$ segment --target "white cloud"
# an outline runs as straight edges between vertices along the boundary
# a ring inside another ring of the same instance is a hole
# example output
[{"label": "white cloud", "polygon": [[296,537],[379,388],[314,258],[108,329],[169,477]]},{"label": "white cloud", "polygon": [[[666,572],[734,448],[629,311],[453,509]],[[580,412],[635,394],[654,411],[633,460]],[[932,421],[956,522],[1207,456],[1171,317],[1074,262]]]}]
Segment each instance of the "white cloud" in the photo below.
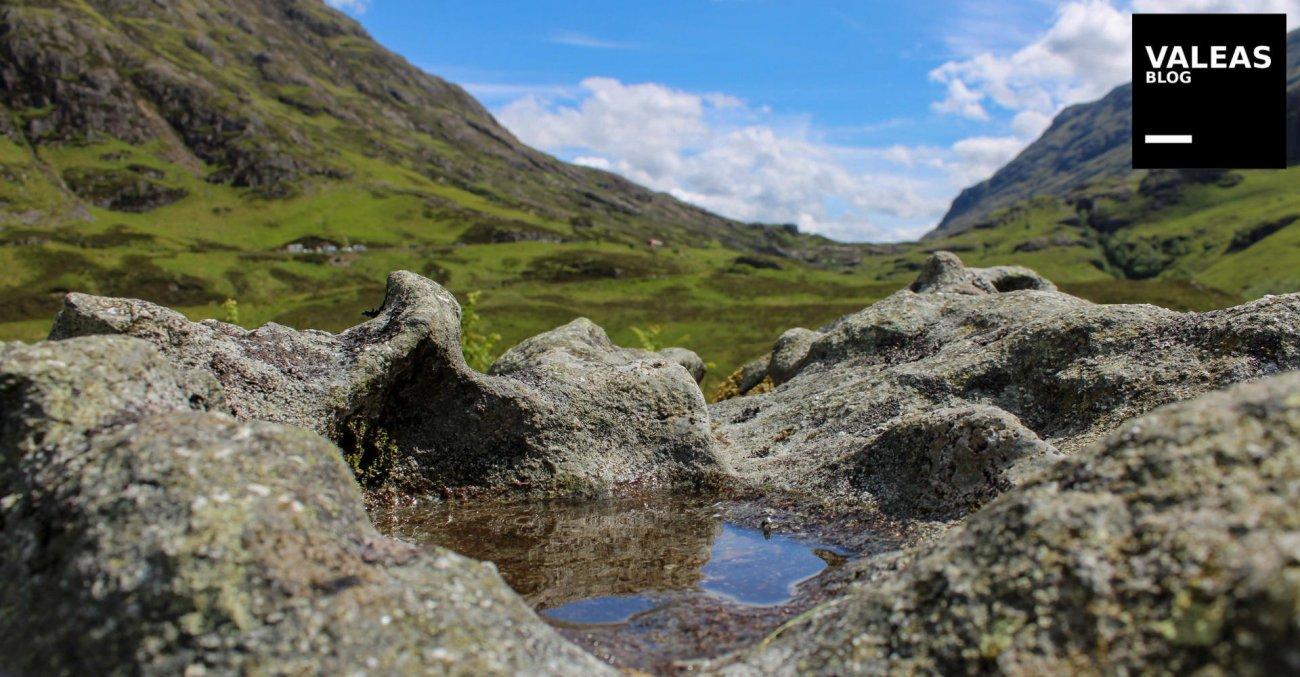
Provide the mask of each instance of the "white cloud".
[{"label": "white cloud", "polygon": [[1133,12],[1149,13],[1287,13],[1287,31],[1293,30],[1300,26],[1300,0],[1133,0]]},{"label": "white cloud", "polygon": [[1289,30],[1300,24],[1300,0],[1134,0],[1131,6],[1118,5],[1108,0],[1073,0],[1060,5],[1053,24],[1042,35],[1002,56],[987,50],[964,59],[947,62],[931,71],[930,78],[946,87],[946,96],[932,105],[936,111],[977,120],[988,120],[990,104],[1016,116],[1013,126],[1018,136],[1031,137],[1046,126],[1046,121],[1066,105],[1097,99],[1115,86],[1130,80],[1132,44],[1130,12],[1262,12],[1287,13]]},{"label": "white cloud", "polygon": [[632,44],[598,38],[578,31],[563,30],[551,33],[547,38],[547,42],[562,45],[594,49],[630,49],[636,46]]},{"label": "white cloud", "polygon": [[1005,57],[985,52],[964,60],[947,62],[930,72],[931,79],[946,86],[948,95],[933,106],[937,111],[987,120],[987,112],[980,102],[985,101],[1014,113],[1033,113],[1019,122],[1017,132],[1043,127],[1042,121],[1068,104],[1097,98],[1116,85],[1127,80],[1131,72],[1131,30],[1129,16],[1103,0],[1068,2],[1060,8],[1054,23],[1046,33]]},{"label": "white cloud", "polygon": [[[932,226],[944,210],[952,187],[943,185],[948,169],[932,162],[937,153],[955,165],[963,161],[950,151],[901,147],[875,149],[837,146],[824,142],[805,122],[784,120],[728,94],[689,92],[654,83],[627,84],[611,78],[590,78],[581,82],[581,95],[574,97],[523,96],[497,110],[499,119],[524,141],[583,165],[617,172],[632,180],[732,218],[748,221],[793,222],[808,230],[847,239],[895,239],[917,236]],[[913,172],[898,171],[910,165]]]},{"label": "white cloud", "polygon": [[[1065,106],[1096,99],[1131,78],[1132,42],[1130,12],[1260,12],[1287,13],[1289,31],[1300,23],[1300,0],[1133,0],[1131,5],[1116,4],[1110,0],[1071,0],[1060,5],[1051,26],[1043,34],[1031,37],[1027,44],[1014,45],[1003,55],[986,49],[966,58],[947,62],[929,72],[930,80],[945,86],[945,96],[931,104],[936,112],[1009,127],[1010,136],[976,136],[954,143],[949,157],[932,159],[934,165],[943,168],[954,181],[972,183],[984,179],[1046,130],[1053,117]],[[974,41],[955,36],[949,42],[968,44]]]},{"label": "white cloud", "polygon": [[990,118],[981,101],[985,95],[980,92],[973,91],[960,78],[949,78],[945,80],[936,71],[931,73],[932,79],[945,82],[947,89],[947,98],[932,103],[932,108],[938,112],[954,114],[975,120],[986,121]]},{"label": "white cloud", "polygon": [[358,14],[364,13],[369,8],[370,0],[325,0],[326,4],[333,8]]},{"label": "white cloud", "polygon": [[943,166],[959,185],[969,185],[988,177],[1014,157],[1026,145],[1022,137],[994,137],[983,136],[964,139],[952,144],[952,150],[955,155],[955,161]]},{"label": "white cloud", "polygon": [[[525,142],[587,166],[617,172],[632,180],[732,218],[749,221],[794,222],[806,230],[851,240],[894,240],[919,236],[933,226],[958,190],[990,176],[1039,135],[1064,106],[1098,98],[1131,76],[1131,12],[1286,11],[1291,29],[1300,17],[1300,0],[1137,0],[1121,5],[1112,0],[1069,0],[1058,7],[1052,23],[1042,32],[1004,31],[1015,43],[1000,49],[982,49],[934,68],[929,76],[944,92],[931,106],[936,112],[977,122],[981,132],[948,145],[847,146],[827,142],[836,129],[819,130],[806,119],[788,120],[728,94],[687,92],[656,83],[627,84],[611,78],[588,78],[577,87],[557,86],[513,90],[497,85],[474,85],[472,92],[495,88],[498,118]],[[974,39],[951,38],[952,44],[987,45],[993,31]]]}]

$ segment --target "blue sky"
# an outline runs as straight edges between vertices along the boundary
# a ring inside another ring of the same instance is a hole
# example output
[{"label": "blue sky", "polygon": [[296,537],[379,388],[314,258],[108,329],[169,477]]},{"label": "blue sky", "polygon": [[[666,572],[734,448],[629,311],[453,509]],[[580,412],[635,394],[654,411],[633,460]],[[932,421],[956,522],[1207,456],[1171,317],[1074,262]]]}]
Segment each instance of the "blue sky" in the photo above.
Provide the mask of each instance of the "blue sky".
[{"label": "blue sky", "polygon": [[327,0],[360,20],[377,40],[425,70],[465,86],[523,141],[568,160],[610,170],[736,219],[796,223],[805,229],[848,240],[895,240],[915,237],[932,227],[959,189],[989,175],[1040,133],[1063,105],[1096,98],[1128,78],[1130,11],[1216,11],[1242,8],[1300,13],[1300,0],[1213,0],[941,1],[676,0],[665,2],[452,2],[421,0]]}]

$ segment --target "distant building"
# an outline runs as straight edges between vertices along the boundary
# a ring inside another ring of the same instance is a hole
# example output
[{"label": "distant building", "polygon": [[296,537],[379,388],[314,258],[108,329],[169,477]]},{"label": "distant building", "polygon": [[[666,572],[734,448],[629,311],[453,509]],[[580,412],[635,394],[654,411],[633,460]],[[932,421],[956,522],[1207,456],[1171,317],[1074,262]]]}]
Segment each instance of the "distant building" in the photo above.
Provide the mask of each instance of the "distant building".
[{"label": "distant building", "polygon": [[662,239],[656,238],[650,238],[646,240],[647,246],[654,248],[663,247],[665,243]]}]

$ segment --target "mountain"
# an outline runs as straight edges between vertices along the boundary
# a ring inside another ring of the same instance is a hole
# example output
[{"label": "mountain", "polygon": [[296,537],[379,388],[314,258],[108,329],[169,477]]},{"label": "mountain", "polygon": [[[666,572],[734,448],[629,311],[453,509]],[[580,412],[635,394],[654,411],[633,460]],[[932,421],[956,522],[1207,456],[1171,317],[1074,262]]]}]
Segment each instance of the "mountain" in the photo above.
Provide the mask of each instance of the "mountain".
[{"label": "mountain", "polygon": [[975,266],[1017,263],[1035,268],[1071,293],[1098,301],[1150,302],[1181,309],[1220,308],[1263,293],[1300,290],[1300,167],[1282,172],[1129,173],[1126,89],[1062,113],[1043,137],[989,181],[963,193],[940,229],[922,242],[884,245],[843,244],[799,232],[793,225],[739,224],[598,170],[570,165],[520,143],[462,88],[416,68],[374,42],[356,22],[316,0],[10,0],[0,5],[0,268],[0,340],[40,338],[68,290],[142,298],[179,309],[193,319],[218,318],[251,327],[268,322],[337,331],[382,301],[387,273],[404,268],[434,278],[473,308],[482,336],[500,335],[490,353],[584,315],[606,328],[617,343],[642,347],[685,344],[711,363],[709,386],[769,346],[790,326],[813,327],[852,312],[912,281],[932,251],[947,248]]},{"label": "mountain", "polygon": [[1076,188],[1103,180],[1125,176],[1131,171],[1132,157],[1130,141],[1132,129],[1131,119],[1132,87],[1126,84],[1116,88],[1099,101],[1071,106],[1061,112],[1039,139],[1027,147],[1013,160],[985,181],[965,189],[957,196],[937,228],[925,237],[930,238],[959,233],[975,226],[996,210],[1038,195],[1064,195]]},{"label": "mountain", "polygon": [[7,205],[10,217],[25,207],[64,209],[79,202],[141,211],[182,197],[167,181],[95,158],[79,166],[42,151],[62,145],[124,142],[154,155],[157,161],[212,183],[247,189],[264,198],[283,198],[309,191],[312,183],[363,178],[376,163],[552,221],[591,219],[612,232],[642,236],[647,225],[755,251],[773,247],[771,230],[737,224],[605,172],[564,163],[522,144],[460,87],[423,72],[371,41],[358,23],[314,0],[185,0],[163,3],[139,0],[25,0],[0,8],[0,133],[41,162],[31,178],[49,191],[72,193],[50,204]]},{"label": "mountain", "polygon": [[[1063,197],[1076,189],[1108,179],[1124,177],[1132,173],[1131,138],[1131,84],[1118,86],[1099,101],[1071,106],[1062,111],[1042,135],[990,178],[961,192],[936,228],[925,237],[930,239],[962,232],[985,220],[995,211],[1026,199],[1039,196]],[[1287,47],[1288,124],[1287,130],[1288,158],[1293,164],[1300,161],[1300,30],[1288,34]]]},{"label": "mountain", "polygon": [[[39,337],[67,289],[139,297],[181,308],[192,315],[335,329],[352,325],[359,312],[378,304],[387,272],[404,267],[433,277],[462,295],[480,289],[503,345],[587,313],[624,341],[672,307],[682,314],[661,338],[716,337],[726,355],[785,323],[780,314],[820,321],[873,297],[867,283],[840,274],[880,247],[841,244],[782,225],[743,224],[723,218],[602,171],[563,162],[523,145],[462,88],[418,69],[374,42],[355,21],[315,0],[10,0],[0,5],[0,263],[8,272],[0,284],[0,338]],[[745,300],[786,309],[788,313],[754,313]]]}]

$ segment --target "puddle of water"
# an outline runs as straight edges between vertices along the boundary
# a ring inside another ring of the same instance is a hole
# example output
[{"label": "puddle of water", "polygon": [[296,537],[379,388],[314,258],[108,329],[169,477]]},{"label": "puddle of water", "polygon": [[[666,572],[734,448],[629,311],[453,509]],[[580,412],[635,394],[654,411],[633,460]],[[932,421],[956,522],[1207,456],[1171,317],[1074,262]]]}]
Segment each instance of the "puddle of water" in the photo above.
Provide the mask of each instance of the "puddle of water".
[{"label": "puddle of water", "polygon": [[494,562],[505,580],[562,633],[615,664],[651,670],[666,660],[717,654],[744,640],[753,640],[800,610],[799,601],[828,563],[842,561],[819,544],[726,522],[721,505],[700,497],[661,497],[596,501],[437,506],[393,512],[380,521],[389,533],[415,542],[438,544],[473,558]]},{"label": "puddle of water", "polygon": [[745,604],[760,605],[771,605],[783,603],[793,598],[798,584],[814,576],[827,566],[826,562],[814,553],[815,547],[779,534],[765,534],[759,530],[724,524],[721,532],[715,539],[709,560],[702,569],[703,579],[700,588]]},{"label": "puddle of water", "polygon": [[637,595],[627,596],[604,596],[575,601],[547,610],[542,614],[547,618],[558,621],[577,624],[603,624],[624,622],[637,614],[653,609],[658,604],[653,598]]}]

